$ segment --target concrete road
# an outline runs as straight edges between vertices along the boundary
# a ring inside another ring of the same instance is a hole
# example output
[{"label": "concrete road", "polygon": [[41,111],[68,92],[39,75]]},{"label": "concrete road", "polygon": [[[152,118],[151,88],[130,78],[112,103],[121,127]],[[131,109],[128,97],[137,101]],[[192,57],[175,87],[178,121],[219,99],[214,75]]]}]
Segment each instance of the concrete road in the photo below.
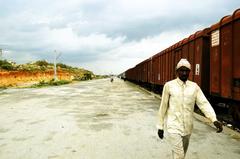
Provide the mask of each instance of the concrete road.
[{"label": "concrete road", "polygon": [[[156,135],[157,130],[156,126],[158,106],[160,101],[153,96],[141,90],[137,87],[127,82],[116,79],[111,84],[110,79],[103,79],[101,80],[87,81],[63,86],[35,89],[9,89],[0,91],[0,159],[161,159],[166,159],[171,158],[171,154],[167,141],[158,139]],[[240,159],[240,141],[230,136],[225,133],[217,134],[214,129],[196,120],[194,132],[191,138],[190,146],[186,159],[224,159],[228,158],[235,159]]]}]

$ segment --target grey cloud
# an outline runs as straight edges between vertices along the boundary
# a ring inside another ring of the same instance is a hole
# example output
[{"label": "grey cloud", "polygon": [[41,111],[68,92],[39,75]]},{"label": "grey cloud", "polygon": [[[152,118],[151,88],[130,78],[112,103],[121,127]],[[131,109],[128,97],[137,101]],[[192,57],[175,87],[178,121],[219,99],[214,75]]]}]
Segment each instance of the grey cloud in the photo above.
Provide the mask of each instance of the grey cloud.
[{"label": "grey cloud", "polygon": [[[165,8],[157,7],[150,5],[145,6],[154,8],[148,8],[128,7],[128,5],[138,5],[139,1],[124,1],[124,4],[119,3],[123,1],[97,0],[71,0],[67,1],[63,0],[42,0],[38,1],[26,0],[0,0],[1,9],[0,16],[1,20],[0,31],[0,48],[6,49],[11,51],[10,57],[17,61],[28,61],[31,59],[41,59],[52,60],[52,56],[51,52],[55,49],[60,48],[63,53],[61,60],[67,63],[86,63],[101,60],[106,60],[106,56],[111,56],[117,48],[121,45],[137,43],[150,37],[154,37],[162,33],[172,31],[177,31],[182,32],[186,30],[202,29],[211,25],[219,21],[224,16],[233,12],[240,4],[240,0],[226,0],[222,1],[216,0],[205,2],[204,1],[193,3],[185,4],[181,6],[175,6],[175,4],[171,4]],[[51,39],[50,35],[53,30],[59,30],[71,27],[73,34],[68,38],[77,44],[64,46],[57,36]],[[103,35],[108,38],[102,38],[97,42],[92,38],[84,44],[78,47],[78,42],[85,42],[83,37],[88,37],[95,34]],[[113,42],[117,37],[124,37],[124,40],[118,40],[121,42]],[[108,41],[98,46],[96,44],[102,40]],[[155,1],[148,1],[148,5]],[[129,50],[122,48],[127,53]],[[115,53],[120,57],[124,57],[119,54]],[[131,51],[135,50],[131,48]]]},{"label": "grey cloud", "polygon": [[147,36],[153,36],[161,33],[166,31],[175,30],[180,30],[188,28],[194,26],[201,26],[204,28],[209,27],[213,24],[218,22],[221,17],[225,16],[225,14],[232,14],[233,10],[237,8],[232,4],[229,9],[223,10],[225,9],[220,9],[213,12],[211,9],[207,10],[196,10],[196,12],[190,13],[186,11],[178,9],[179,13],[175,13],[163,16],[159,16],[139,19],[140,18],[128,17],[124,21],[119,21],[116,19],[103,19],[101,20],[95,17],[94,21],[89,20],[81,23],[81,19],[79,22],[73,23],[72,27],[77,31],[79,35],[87,35],[93,32],[106,34],[106,35],[114,37],[121,36],[126,36],[128,41],[141,39]]},{"label": "grey cloud", "polygon": [[86,63],[96,61],[99,59],[98,54],[81,54],[81,56],[77,55],[73,56],[75,55],[69,56],[70,55],[64,56],[62,57],[62,61],[64,61],[64,63],[69,63],[74,62],[72,63],[77,63],[81,64],[82,63]]}]

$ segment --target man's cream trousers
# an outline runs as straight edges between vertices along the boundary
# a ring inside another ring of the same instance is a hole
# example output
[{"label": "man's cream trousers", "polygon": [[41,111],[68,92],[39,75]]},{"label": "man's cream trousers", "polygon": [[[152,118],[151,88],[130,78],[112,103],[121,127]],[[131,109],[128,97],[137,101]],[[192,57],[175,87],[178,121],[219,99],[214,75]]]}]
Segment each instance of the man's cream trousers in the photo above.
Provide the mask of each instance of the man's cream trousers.
[{"label": "man's cream trousers", "polygon": [[190,135],[182,136],[178,134],[173,134],[169,133],[166,138],[170,145],[172,150],[173,159],[184,159],[188,148],[190,137]]}]

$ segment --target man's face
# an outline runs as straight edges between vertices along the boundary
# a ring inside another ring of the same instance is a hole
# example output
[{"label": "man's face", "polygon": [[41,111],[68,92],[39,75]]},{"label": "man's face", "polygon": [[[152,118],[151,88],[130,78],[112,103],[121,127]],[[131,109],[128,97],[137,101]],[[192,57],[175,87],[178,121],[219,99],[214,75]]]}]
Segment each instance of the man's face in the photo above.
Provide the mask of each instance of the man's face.
[{"label": "man's face", "polygon": [[184,82],[188,79],[190,71],[191,70],[186,67],[183,66],[181,67],[177,70],[177,74],[180,80],[182,80]]}]

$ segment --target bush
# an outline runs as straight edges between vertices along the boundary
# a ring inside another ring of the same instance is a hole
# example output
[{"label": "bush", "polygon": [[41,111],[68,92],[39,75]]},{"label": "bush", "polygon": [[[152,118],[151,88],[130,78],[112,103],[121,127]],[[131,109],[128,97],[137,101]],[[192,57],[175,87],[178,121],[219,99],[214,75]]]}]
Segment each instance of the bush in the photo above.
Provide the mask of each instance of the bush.
[{"label": "bush", "polygon": [[64,80],[60,80],[54,81],[54,79],[50,81],[49,84],[50,85],[54,85],[55,86],[59,85],[68,84],[70,83],[70,81]]},{"label": "bush", "polygon": [[70,67],[65,64],[61,63],[57,63],[57,66],[63,68],[68,68]]},{"label": "bush", "polygon": [[91,80],[92,78],[92,74],[90,73],[84,73],[84,75],[83,79],[86,80]]},{"label": "bush", "polygon": [[50,64],[46,61],[44,60],[41,60],[37,61],[33,64],[40,66],[45,66],[45,67],[49,65]]},{"label": "bush", "polygon": [[47,82],[43,80],[38,83],[31,86],[31,88],[37,88],[49,86],[57,86],[65,84],[67,84],[71,83],[71,81],[63,80],[54,81],[54,79],[51,80]]},{"label": "bush", "polygon": [[0,68],[6,70],[14,70],[14,66],[12,64],[5,60],[0,60]]},{"label": "bush", "polygon": [[1,66],[2,69],[7,70],[14,70],[14,67],[10,64],[11,65],[7,64],[5,64]]}]

